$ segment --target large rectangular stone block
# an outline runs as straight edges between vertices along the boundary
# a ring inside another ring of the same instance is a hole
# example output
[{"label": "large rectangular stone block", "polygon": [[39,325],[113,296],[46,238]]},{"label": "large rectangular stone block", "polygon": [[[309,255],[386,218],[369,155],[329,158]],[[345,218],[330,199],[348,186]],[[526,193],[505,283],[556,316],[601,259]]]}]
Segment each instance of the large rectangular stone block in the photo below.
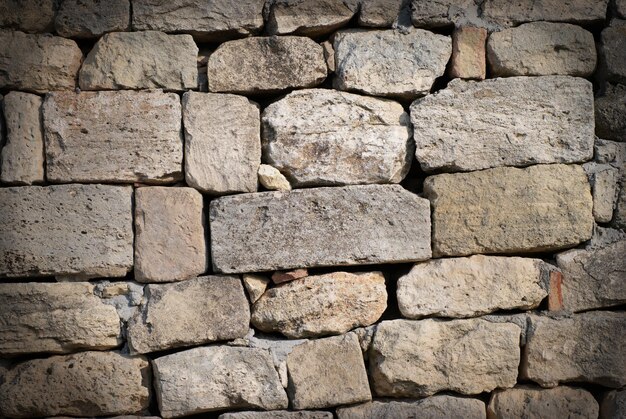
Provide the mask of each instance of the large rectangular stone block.
[{"label": "large rectangular stone block", "polygon": [[519,1],[501,0],[487,0],[482,4],[483,18],[502,24],[515,26],[520,23],[535,21],[556,21],[578,23],[586,23],[604,21],[606,17],[608,0],[571,0],[567,1],[557,0],[523,0]]},{"label": "large rectangular stone block", "polygon": [[511,253],[547,251],[570,247],[591,238],[593,225],[592,202],[589,183],[582,167],[574,165],[538,165],[522,169],[506,167],[467,173],[445,174],[428,177],[425,181],[424,190],[433,207],[433,253],[438,256],[461,256],[479,253]]},{"label": "large rectangular stone block", "polygon": [[397,185],[365,185],[344,187],[303,189],[287,192],[270,192],[223,197],[212,201],[210,207],[211,251],[215,271],[228,273],[265,271],[304,267],[367,264],[418,261],[430,258],[430,211],[428,202]]},{"label": "large rectangular stone block", "polygon": [[0,189],[0,277],[17,277],[51,275],[65,275],[87,277],[123,277],[133,266],[132,188],[123,186],[83,185],[70,184],[44,187],[32,186],[4,188]]},{"label": "large rectangular stone block", "polygon": [[52,182],[131,182],[164,183],[183,179],[183,141],[181,125],[181,107],[179,98],[175,93],[123,91],[103,92],[55,92],[47,95],[43,107],[47,165],[47,179]]}]

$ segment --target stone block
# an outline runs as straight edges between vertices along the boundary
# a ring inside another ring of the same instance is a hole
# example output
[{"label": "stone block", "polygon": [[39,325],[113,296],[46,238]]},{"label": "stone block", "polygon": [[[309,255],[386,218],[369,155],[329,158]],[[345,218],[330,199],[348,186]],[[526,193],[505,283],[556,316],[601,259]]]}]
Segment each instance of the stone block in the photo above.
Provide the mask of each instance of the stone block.
[{"label": "stone block", "polygon": [[270,35],[283,35],[290,34],[306,36],[314,38],[330,34],[342,26],[346,25],[353,17],[357,9],[357,1],[333,0],[319,0],[315,1],[301,0],[274,0],[269,5],[266,29]]},{"label": "stone block", "polygon": [[559,0],[541,0],[512,2],[508,0],[487,0],[482,4],[483,18],[495,21],[502,25],[511,26],[526,22],[541,21],[567,22],[581,24],[603,22],[606,18],[607,8],[609,0],[590,1],[586,0],[573,0],[566,2]]},{"label": "stone block", "polygon": [[8,28],[22,31],[30,33],[45,32],[51,32],[54,28],[54,21],[57,4],[56,0],[3,0],[0,4],[0,28]]},{"label": "stone block", "polygon": [[595,116],[595,124],[596,134],[602,138],[615,141],[626,141],[626,86],[621,84],[615,84],[607,83],[605,92],[600,96],[596,97],[594,104]]},{"label": "stone block", "polygon": [[473,419],[485,419],[485,404],[481,401],[477,399],[456,397],[447,395],[439,395],[408,402],[404,401],[375,401],[348,407],[344,407],[337,409],[337,415],[338,419],[346,419],[407,418],[434,419],[456,418]]},{"label": "stone block", "polygon": [[613,19],[608,27],[603,30],[601,34],[600,51],[600,58],[602,66],[601,71],[608,81],[615,83],[619,83],[626,84],[626,20]]},{"label": "stone block", "polygon": [[620,177],[619,170],[615,167],[609,164],[600,164],[593,162],[589,162],[583,165],[587,175],[592,189],[593,203],[593,213],[595,220],[599,223],[607,223],[611,221],[613,217],[613,213],[616,203],[619,186],[618,182]]},{"label": "stone block", "polygon": [[130,29],[130,0],[110,0],[106,1],[96,0],[63,0],[61,3],[55,19],[55,27],[56,31],[60,36],[72,38],[97,38],[108,32],[119,31],[126,31]]},{"label": "stone block", "polygon": [[486,76],[486,49],[487,30],[483,28],[468,26],[464,26],[455,29],[452,36],[452,55],[450,65],[449,73],[452,78],[473,79],[483,80]]}]

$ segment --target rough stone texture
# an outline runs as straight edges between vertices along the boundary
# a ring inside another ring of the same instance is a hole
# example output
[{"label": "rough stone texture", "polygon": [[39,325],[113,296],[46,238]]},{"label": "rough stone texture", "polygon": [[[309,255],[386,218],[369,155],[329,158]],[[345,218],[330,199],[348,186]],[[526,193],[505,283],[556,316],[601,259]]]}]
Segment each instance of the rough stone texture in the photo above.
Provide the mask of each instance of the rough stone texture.
[{"label": "rough stone texture", "polygon": [[414,26],[424,28],[436,28],[452,26],[462,26],[468,23],[476,24],[481,22],[477,18],[478,14],[478,10],[477,6],[473,0],[411,0],[411,20]]},{"label": "rough stone texture", "polygon": [[255,303],[263,294],[267,288],[270,282],[268,278],[262,275],[252,274],[243,274],[243,282],[249,297],[251,304]]},{"label": "rough stone texture", "polygon": [[321,43],[323,49],[324,55],[326,61],[327,67],[329,73],[334,73],[336,69],[335,58],[335,52],[331,42],[329,41],[325,41]]},{"label": "rough stone texture", "polygon": [[471,317],[499,310],[528,309],[536,308],[547,295],[549,267],[539,259],[475,255],[467,258],[451,258],[428,261],[416,264],[408,274],[399,278],[397,285],[397,297],[400,310],[403,316],[409,318],[418,318],[432,315],[446,317]]},{"label": "rough stone texture", "polygon": [[272,336],[265,336],[259,335],[258,337],[254,336],[250,338],[248,346],[267,350],[270,352],[275,368],[278,371],[281,382],[284,388],[287,388],[289,380],[287,368],[287,355],[292,352],[293,348],[303,343],[307,342],[307,340],[288,340],[282,339]]},{"label": "rough stone texture", "polygon": [[608,27],[603,30],[601,34],[600,53],[600,57],[603,67],[602,71],[604,72],[607,79],[612,82],[626,84],[626,20],[613,19]]},{"label": "rough stone texture", "polygon": [[228,92],[250,94],[278,93],[287,89],[310,87],[320,84],[327,77],[327,68],[322,47],[309,38],[292,36],[280,37],[257,37],[227,42],[219,46],[215,52],[209,57],[208,68],[209,92]]},{"label": "rough stone texture", "polygon": [[6,142],[1,150],[0,175],[0,181],[11,184],[27,185],[44,181],[44,149],[41,111],[42,99],[36,95],[14,91],[7,94],[2,101],[2,105],[6,130]]},{"label": "rough stone texture", "polygon": [[603,307],[609,307],[626,303],[626,245],[626,238],[595,248],[588,247],[584,249],[574,249],[561,253],[556,256],[557,263],[564,276],[562,285],[563,303],[565,309],[572,311],[579,311]]},{"label": "rough stone texture", "polygon": [[492,77],[513,76],[553,75],[557,74],[586,77],[594,72],[596,65],[596,54],[594,37],[592,33],[578,26],[566,23],[532,22],[520,26],[493,33],[489,38],[487,45],[487,56]]},{"label": "rough stone texture", "polygon": [[263,10],[264,0],[239,0],[235,2],[231,0],[178,0],[165,2],[161,0],[133,0],[133,30],[157,30],[165,32],[188,33],[200,42],[219,42],[229,39],[247,36],[259,33],[263,26]]},{"label": "rough stone texture", "polygon": [[228,276],[205,276],[173,284],[147,285],[144,300],[140,310],[129,323],[128,330],[129,346],[132,352],[145,353],[185,346],[199,345],[211,342],[244,337],[247,333],[250,320],[249,305],[239,278]]},{"label": "rough stone texture", "polygon": [[135,263],[134,268],[135,280],[139,282],[165,282],[185,280],[204,273],[208,267],[202,194],[191,188],[143,187],[137,189],[135,195]]},{"label": "rough stone texture", "polygon": [[387,294],[384,276],[379,272],[354,274],[345,272],[336,272],[317,276],[311,276],[270,289],[262,295],[252,308],[252,325],[263,332],[278,332],[290,338],[303,338],[345,333],[356,327],[367,326],[376,322],[387,307]]},{"label": "rough stone texture", "polygon": [[615,0],[615,7],[617,15],[622,18],[626,18],[626,0]]},{"label": "rough stone texture", "polygon": [[0,28],[8,28],[31,33],[42,32],[51,32],[54,27],[54,21],[56,9],[56,0],[3,0],[0,4]]},{"label": "rough stone texture", "polygon": [[290,380],[289,393],[293,409],[313,409],[360,402],[372,400],[366,371],[358,339],[355,334],[350,333],[345,335],[309,341],[294,348],[292,352],[287,356],[287,364]]},{"label": "rough stone texture", "polygon": [[260,184],[265,188],[269,190],[277,190],[288,191],[292,189],[290,183],[286,178],[279,170],[274,167],[270,165],[264,164],[260,164],[258,171],[258,179]]},{"label": "rough stone texture", "polygon": [[79,85],[82,90],[115,89],[163,89],[179,91],[198,88],[198,79],[196,59],[198,54],[198,48],[190,35],[169,35],[155,31],[143,32],[117,32],[106,34],[99,40],[86,57],[79,74]]},{"label": "rough stone texture", "polygon": [[227,413],[220,415],[218,419],[333,419],[333,415],[331,412],[313,411],[282,411],[260,412],[250,411],[252,412],[245,412]]},{"label": "rough stone texture", "polygon": [[365,185],[331,188],[302,189],[289,192],[267,192],[218,198],[210,203],[210,217],[212,260],[215,271],[225,273],[266,271],[301,267],[351,265],[416,261],[429,259],[431,255],[430,244],[430,212],[428,202],[396,185]]},{"label": "rough stone texture", "polygon": [[169,183],[182,179],[183,142],[181,128],[181,109],[179,97],[175,93],[120,91],[105,92],[55,92],[47,95],[43,107],[47,171],[47,179],[51,182],[126,182]]},{"label": "rough stone texture", "polygon": [[469,173],[445,174],[428,177],[425,181],[424,190],[432,205],[433,241],[433,254],[439,256],[463,256],[476,253],[511,253],[548,251],[571,247],[591,238],[594,221],[592,211],[592,200],[588,182],[582,167],[573,165],[538,165],[523,169],[511,168],[498,168]]},{"label": "rough stone texture", "polygon": [[403,5],[403,0],[369,0],[360,2],[360,8],[358,18],[358,22],[359,26],[371,27],[388,28],[392,27],[397,20],[401,12]]},{"label": "rough stone texture", "polygon": [[32,186],[0,188],[0,277],[19,277],[49,275],[70,275],[84,278],[95,277],[123,277],[133,266],[133,252],[132,211],[131,206],[132,188],[119,186],[89,185],[59,185],[46,187]]},{"label": "rough stone texture", "polygon": [[564,382],[587,382],[617,388],[626,385],[626,359],[623,355],[626,350],[626,315],[622,312],[598,311],[578,314],[565,318],[553,318],[542,316],[529,316],[529,335],[520,371],[522,377],[536,382],[543,387],[553,387]]},{"label": "rough stone texture", "polygon": [[502,78],[474,83],[456,79],[450,82],[446,89],[413,102],[410,109],[416,144],[416,156],[423,170],[469,171],[501,166],[524,166],[541,163],[566,163],[587,161],[593,157],[594,131],[593,96],[591,83],[583,79],[564,76]]},{"label": "rough stone texture", "polygon": [[336,76],[334,80],[334,87],[341,90],[350,90],[378,96],[390,96],[408,99],[424,95],[429,92],[436,78],[443,75],[452,50],[450,37],[439,35],[420,29],[396,30],[357,30],[340,31],[334,37],[333,45],[335,50],[336,68]]},{"label": "rough stone texture", "polygon": [[[626,390],[617,390],[607,393],[604,397],[600,406],[600,419],[618,419],[626,417]],[[626,9],[624,13],[626,14]]]},{"label": "rough stone texture", "polygon": [[155,386],[159,410],[163,418],[170,418],[197,413],[228,409],[243,409],[248,408],[270,410],[287,409],[288,400],[268,352],[262,349],[224,346],[209,346],[191,349],[158,358],[152,362],[155,378]]},{"label": "rough stone texture", "polygon": [[273,0],[269,6],[269,11],[266,29],[270,35],[278,35],[295,34],[304,36],[317,37],[329,34],[348,23],[354,15],[356,10],[356,2],[343,0],[319,0],[315,1],[305,0]]},{"label": "rough stone texture", "polygon": [[314,89],[293,92],[281,100],[272,104],[265,109],[262,116],[264,160],[285,174],[295,187],[306,186],[337,185],[375,183],[398,183],[406,176],[411,163],[414,146],[410,136],[409,117],[400,104],[392,101],[330,90]]},{"label": "rough stone texture", "polygon": [[63,0],[56,15],[55,24],[56,31],[60,36],[78,38],[96,38],[108,32],[117,31],[125,31],[129,29],[130,23],[130,4],[129,0],[110,0],[106,1],[98,0]]},{"label": "rough stone texture", "polygon": [[257,174],[261,160],[260,113],[258,105],[241,96],[222,94],[187,92],[183,97],[183,116],[185,135],[185,175],[187,184],[204,192],[217,195],[241,192],[256,192],[258,183]]},{"label": "rough stone texture", "polygon": [[487,29],[469,26],[463,26],[454,30],[452,37],[452,54],[449,71],[451,78],[474,79],[484,80],[486,76],[486,55],[485,48],[487,36]]},{"label": "rough stone texture", "polygon": [[109,416],[139,413],[148,408],[150,392],[150,376],[148,360],[142,357],[131,357],[114,352],[80,352],[75,354],[26,361],[16,365],[6,373],[5,381],[0,387],[0,414],[7,417],[22,418],[48,416]]},{"label": "rough stone texture", "polygon": [[498,390],[492,394],[488,407],[488,418],[493,419],[516,418],[534,418],[577,419],[598,418],[599,406],[592,394],[585,390],[568,387],[558,387],[551,389],[543,389],[524,386],[517,388],[502,390]]},{"label": "rough stone texture", "polygon": [[427,396],[443,390],[449,390],[464,394],[475,394],[500,388],[513,387],[516,382],[520,357],[520,327],[511,323],[494,323],[481,319],[454,320],[445,322],[428,319],[419,321],[401,320],[385,321],[379,324],[372,344],[370,355],[370,374],[373,380],[374,391],[379,396],[404,397],[418,397]]},{"label": "rough stone texture", "polygon": [[600,96],[595,98],[595,124],[596,133],[599,137],[616,141],[626,141],[626,86],[621,84],[613,84],[607,83],[605,92]]},{"label": "rough stone texture", "polygon": [[484,18],[496,21],[501,24],[509,26],[513,26],[520,23],[536,21],[551,21],[577,23],[588,23],[604,21],[606,17],[607,7],[609,0],[599,0],[595,1],[583,0],[571,0],[564,2],[561,0],[541,0],[512,2],[508,0],[486,0],[482,6]]},{"label": "rough stone texture", "polygon": [[619,187],[618,183],[619,177],[619,170],[609,164],[600,164],[593,162],[589,162],[583,165],[588,176],[589,182],[592,188],[593,204],[593,214],[596,221],[600,223],[607,223],[611,221],[617,198]]},{"label": "rough stone texture", "polygon": [[391,401],[387,402],[374,401],[350,407],[346,407],[337,409],[337,415],[338,419],[366,419],[368,418],[377,419],[412,418],[427,419],[442,419],[453,418],[476,419],[485,419],[485,404],[481,401],[476,399],[456,397],[447,395],[440,395],[410,402]]},{"label": "rough stone texture", "polygon": [[548,300],[547,305],[548,311],[560,311],[564,309],[562,292],[563,276],[561,272],[557,271],[552,271],[554,272],[550,272],[549,283]]},{"label": "rough stone texture", "polygon": [[308,277],[308,270],[305,268],[296,269],[287,271],[277,271],[273,273],[271,277],[273,282],[276,284],[280,284],[298,279]]},{"label": "rough stone texture", "polygon": [[52,353],[62,353],[85,349],[111,349],[121,344],[120,320],[114,307],[104,304],[94,293],[94,285],[82,281],[82,283],[38,283],[0,284],[0,356],[47,352]]},{"label": "rough stone texture", "polygon": [[66,90],[75,88],[77,76],[82,60],[82,52],[74,41],[55,36],[31,35],[16,31],[0,30],[0,88],[30,91],[41,93],[53,90]]}]

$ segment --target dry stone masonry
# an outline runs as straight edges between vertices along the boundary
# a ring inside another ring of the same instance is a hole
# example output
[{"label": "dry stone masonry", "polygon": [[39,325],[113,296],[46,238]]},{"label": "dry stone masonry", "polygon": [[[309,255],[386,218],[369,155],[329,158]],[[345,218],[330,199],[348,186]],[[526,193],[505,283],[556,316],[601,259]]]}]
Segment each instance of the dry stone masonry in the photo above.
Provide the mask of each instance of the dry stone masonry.
[{"label": "dry stone masonry", "polygon": [[626,413],[626,0],[0,0],[0,418],[129,418],[308,419],[511,418],[624,419]]}]

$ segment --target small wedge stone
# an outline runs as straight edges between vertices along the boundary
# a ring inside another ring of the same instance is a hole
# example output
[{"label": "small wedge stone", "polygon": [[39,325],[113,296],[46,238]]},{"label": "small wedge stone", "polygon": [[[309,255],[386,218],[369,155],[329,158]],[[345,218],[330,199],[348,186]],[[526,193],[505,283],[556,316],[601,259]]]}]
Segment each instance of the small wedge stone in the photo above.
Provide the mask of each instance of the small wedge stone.
[{"label": "small wedge stone", "polygon": [[243,282],[249,297],[250,303],[254,303],[262,296],[270,282],[270,281],[266,276],[254,274],[243,274]]},{"label": "small wedge stone", "polygon": [[291,190],[291,186],[289,182],[283,174],[279,170],[274,167],[270,165],[264,164],[260,164],[258,171],[258,176],[259,182],[265,189],[272,190],[287,191]]},{"label": "small wedge stone", "polygon": [[483,80],[486,76],[486,49],[487,29],[469,26],[463,26],[454,30],[452,37],[452,54],[449,73],[452,78],[473,79]]}]

